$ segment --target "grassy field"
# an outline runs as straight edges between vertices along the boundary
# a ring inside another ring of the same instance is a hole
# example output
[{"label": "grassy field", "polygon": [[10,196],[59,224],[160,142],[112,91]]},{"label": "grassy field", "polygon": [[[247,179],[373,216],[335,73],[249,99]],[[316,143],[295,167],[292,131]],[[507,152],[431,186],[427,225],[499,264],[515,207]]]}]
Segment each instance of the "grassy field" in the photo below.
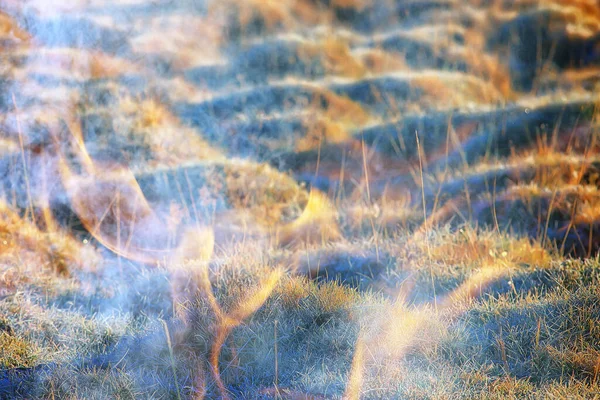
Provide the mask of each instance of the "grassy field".
[{"label": "grassy field", "polygon": [[68,0],[54,6],[47,0],[0,0],[0,371],[0,399],[432,399],[600,399],[600,120],[600,7],[595,0],[348,0],[224,1]]}]

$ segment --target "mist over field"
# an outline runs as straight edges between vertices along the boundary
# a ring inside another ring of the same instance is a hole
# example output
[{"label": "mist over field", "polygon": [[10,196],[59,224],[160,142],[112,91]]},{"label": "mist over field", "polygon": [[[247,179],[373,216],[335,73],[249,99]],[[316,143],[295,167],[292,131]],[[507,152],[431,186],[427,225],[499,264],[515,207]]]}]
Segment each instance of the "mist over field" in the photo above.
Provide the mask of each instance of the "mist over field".
[{"label": "mist over field", "polygon": [[600,398],[600,109],[600,5],[594,0],[0,0],[0,399],[409,399]]}]

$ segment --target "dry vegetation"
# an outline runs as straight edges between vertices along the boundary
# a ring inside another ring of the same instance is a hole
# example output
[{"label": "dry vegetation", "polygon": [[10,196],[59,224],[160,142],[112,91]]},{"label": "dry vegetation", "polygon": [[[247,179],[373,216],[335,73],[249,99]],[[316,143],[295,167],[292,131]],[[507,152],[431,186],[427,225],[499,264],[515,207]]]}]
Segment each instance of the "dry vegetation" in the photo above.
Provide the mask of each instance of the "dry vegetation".
[{"label": "dry vegetation", "polygon": [[600,398],[600,151],[599,130],[600,9],[595,0],[494,1],[413,0],[157,1],[135,0],[53,2],[0,0],[0,398],[349,399]]}]

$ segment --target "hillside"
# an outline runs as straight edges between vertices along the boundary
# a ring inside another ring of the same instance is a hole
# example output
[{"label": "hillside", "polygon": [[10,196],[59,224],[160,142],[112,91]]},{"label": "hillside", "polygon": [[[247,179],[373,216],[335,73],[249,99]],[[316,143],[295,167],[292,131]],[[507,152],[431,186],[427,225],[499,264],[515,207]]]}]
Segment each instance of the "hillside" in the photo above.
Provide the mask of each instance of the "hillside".
[{"label": "hillside", "polygon": [[595,0],[153,0],[67,0],[0,0],[0,393],[0,398],[352,399],[599,398],[600,388],[600,118],[600,7]]}]

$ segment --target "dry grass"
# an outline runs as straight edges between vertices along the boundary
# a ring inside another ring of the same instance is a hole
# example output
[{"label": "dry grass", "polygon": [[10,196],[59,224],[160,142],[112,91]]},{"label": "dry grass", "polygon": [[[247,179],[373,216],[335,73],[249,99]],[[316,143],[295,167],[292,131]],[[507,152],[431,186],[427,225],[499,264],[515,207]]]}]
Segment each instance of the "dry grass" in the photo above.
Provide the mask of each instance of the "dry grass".
[{"label": "dry grass", "polygon": [[75,0],[56,6],[33,0],[22,4],[5,0],[0,17],[0,47],[7,66],[0,71],[0,133],[0,277],[0,398],[249,398],[263,399],[396,398],[595,398],[600,390],[600,260],[600,226],[597,81],[600,9],[592,0],[493,2],[325,0],[190,2],[111,1],[111,13],[102,2]]},{"label": "dry grass", "polygon": [[[276,259],[266,259],[254,243],[230,252],[211,273],[212,290],[221,310],[239,316],[241,322],[227,332],[219,355],[220,377],[230,396],[256,396],[277,382],[281,390],[313,396],[329,396],[346,390],[350,364],[360,331],[364,355],[360,363],[362,393],[376,393],[380,396],[409,396],[423,393],[452,394],[460,385],[465,397],[517,393],[549,393],[560,389],[556,379],[576,376],[573,385],[581,385],[581,390],[593,391],[594,352],[593,348],[594,288],[598,281],[598,266],[593,262],[564,264],[534,251],[528,242],[514,242],[491,233],[481,239],[465,231],[464,239],[449,233],[430,242],[430,253],[424,248],[405,247],[401,238],[381,242],[380,248],[395,264],[384,276],[374,276],[374,280],[406,276],[397,281],[414,284],[397,288],[400,298],[423,302],[423,296],[438,296],[438,312],[430,306],[406,305],[332,283],[315,284],[302,277],[281,277],[270,292],[251,300],[252,288],[260,288],[274,265],[286,265],[294,254],[284,253]],[[170,309],[172,300],[168,287],[137,285],[134,289],[118,284],[112,291],[93,291],[90,298],[77,306],[65,306],[69,292],[57,291],[46,300],[39,298],[4,300],[0,303],[13,332],[3,331],[2,337],[17,346],[1,359],[12,366],[26,367],[36,359],[31,354],[43,354],[44,359],[72,360],[53,370],[37,393],[60,396],[71,391],[73,396],[118,393],[175,397],[174,377],[168,355],[169,348],[160,327],[152,323]],[[204,285],[187,285],[191,292],[180,305],[188,323],[169,325],[177,379],[185,397],[202,392],[212,396],[221,391],[209,368],[211,342],[218,340],[219,324]],[[108,313],[104,328],[76,315],[105,301],[111,302],[117,314]],[[115,328],[134,301],[139,302],[143,316],[124,330]],[[503,273],[480,280],[479,267],[493,263],[503,266]],[[156,269],[141,273],[151,281],[174,278]],[[161,310],[143,306],[144,301],[154,305],[160,296],[168,301]],[[158,386],[141,387],[137,382],[150,374]],[[106,286],[120,277],[109,272],[114,266],[105,265]],[[360,252],[356,244],[344,247],[348,258]],[[528,384],[514,377],[524,371],[535,380]],[[103,367],[107,363],[118,363],[121,367],[110,372]],[[279,370],[276,379],[274,352],[276,339]],[[300,356],[303,367],[299,370],[291,367]],[[580,327],[581,333],[563,330],[565,326]],[[139,276],[139,270],[121,272],[127,276]],[[488,334],[497,339],[491,342],[483,340]],[[27,341],[14,339],[12,335],[28,337]],[[451,304],[441,300],[458,296]],[[429,263],[436,269],[418,267]],[[94,284],[93,279],[78,284]],[[34,285],[54,285],[51,281]],[[527,358],[532,350],[537,358]],[[144,354],[155,354],[150,360]]]},{"label": "dry grass", "polygon": [[21,368],[25,367],[25,368],[34,366],[36,362],[35,351],[35,345],[18,338],[3,330],[0,334],[0,349],[1,347],[0,360],[2,369],[10,369],[19,367]]}]

